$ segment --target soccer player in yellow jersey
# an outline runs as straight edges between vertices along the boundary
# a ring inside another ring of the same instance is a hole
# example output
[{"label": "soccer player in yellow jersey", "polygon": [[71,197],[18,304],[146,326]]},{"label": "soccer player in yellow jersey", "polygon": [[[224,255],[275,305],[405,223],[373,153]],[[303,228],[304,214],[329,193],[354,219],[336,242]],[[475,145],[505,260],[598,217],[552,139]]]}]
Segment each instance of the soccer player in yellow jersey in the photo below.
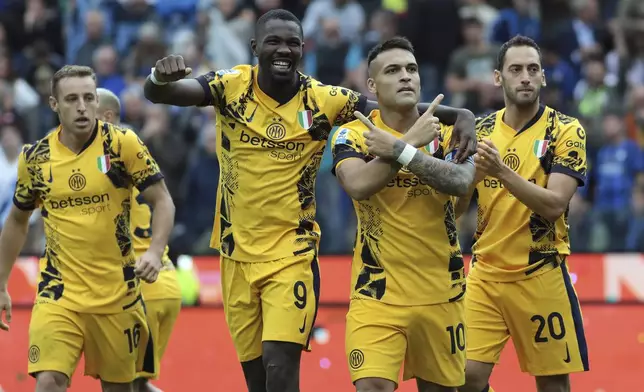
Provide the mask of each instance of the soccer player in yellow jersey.
[{"label": "soccer player in yellow jersey", "polygon": [[[157,378],[160,371],[160,363],[168,343],[173,328],[181,308],[181,294],[174,267],[168,255],[170,248],[166,247],[161,260],[163,264],[157,280],[151,284],[142,282],[141,289],[146,308],[146,315],[151,335],[155,345],[155,368],[156,374],[142,374],[138,387],[139,392],[152,392],[161,391],[146,380],[150,378]],[[151,219],[151,208],[142,195],[137,189],[133,189],[130,222],[132,238],[135,254],[140,255],[145,253],[151,244],[152,232],[150,223]],[[97,89],[99,99],[98,116],[100,120],[114,124],[119,124],[120,120],[121,107],[119,99],[116,95],[107,89]]]},{"label": "soccer player in yellow jersey", "polygon": [[[462,391],[472,392],[489,391],[488,380],[506,342],[512,337],[522,370],[536,377],[537,390],[541,392],[570,391],[569,373],[587,371],[589,367],[588,354],[579,302],[568,272],[566,258],[570,253],[567,217],[568,204],[576,190],[586,179],[585,131],[578,120],[539,103],[540,88],[546,84],[539,47],[529,37],[517,36],[502,45],[494,75],[495,83],[503,89],[506,107],[477,122],[477,132],[481,140],[475,160],[477,171],[475,188],[478,206],[478,224],[473,252],[472,266],[467,279],[466,312],[468,343],[467,385]],[[469,203],[469,196],[459,201],[458,211],[464,210]]]},{"label": "soccer player in yellow jersey", "polygon": [[[9,323],[12,306],[7,291],[8,276],[26,237],[28,219],[33,209],[40,208],[45,227],[46,249],[40,264],[41,271],[29,329],[28,372],[37,379],[36,391],[57,392],[66,390],[82,353],[85,357],[85,374],[100,379],[104,391],[133,392],[138,370],[154,372],[153,349],[145,316],[139,278],[154,283],[162,266],[161,260],[173,222],[174,206],[157,165],[142,142],[133,132],[99,120],[96,116],[98,104],[95,73],[90,67],[64,65],[52,78],[51,107],[57,114],[61,124],[56,130],[32,145],[26,145],[21,153],[13,208],[0,235],[0,312],[4,311]],[[154,236],[148,250],[137,258],[134,253],[130,233],[130,215],[132,187],[136,187],[154,208],[153,221]],[[8,330],[8,324],[0,323],[0,327]]]},{"label": "soccer player in yellow jersey", "polygon": [[420,94],[420,79],[412,45],[404,38],[395,37],[378,45],[368,54],[369,79],[366,86],[377,96],[380,110],[373,110],[367,119],[358,114],[359,119],[342,126],[332,141],[334,170],[342,186],[353,199],[358,221],[358,230],[353,258],[352,277],[354,284],[346,328],[346,352],[352,378],[357,391],[394,392],[398,383],[401,366],[405,362],[404,379],[416,378],[419,392],[452,392],[465,383],[465,337],[463,299],[465,292],[464,266],[455,224],[455,197],[466,193],[474,177],[473,161],[460,164],[452,162],[455,152],[449,149],[453,127],[436,124],[431,108],[420,117],[417,107]]},{"label": "soccer player in yellow jersey", "polygon": [[[299,366],[302,348],[308,348],[310,332],[315,321],[319,297],[320,279],[317,257],[320,231],[315,219],[315,181],[326,143],[333,127],[354,119],[354,111],[366,112],[370,104],[360,95],[344,88],[326,85],[296,71],[302,59],[303,37],[300,21],[290,12],[279,9],[269,11],[258,19],[251,47],[258,60],[258,66],[243,65],[206,74],[195,79],[183,79],[192,71],[179,56],[170,56],[159,60],[144,87],[146,96],[151,102],[185,106],[213,106],[217,114],[218,157],[221,171],[213,234],[211,246],[220,250],[223,297],[226,318],[250,391],[291,392],[299,390]],[[474,122],[468,120],[468,113],[439,106],[436,115],[453,124],[457,113],[463,113],[454,130],[461,140],[460,154],[464,157],[475,150]]]}]

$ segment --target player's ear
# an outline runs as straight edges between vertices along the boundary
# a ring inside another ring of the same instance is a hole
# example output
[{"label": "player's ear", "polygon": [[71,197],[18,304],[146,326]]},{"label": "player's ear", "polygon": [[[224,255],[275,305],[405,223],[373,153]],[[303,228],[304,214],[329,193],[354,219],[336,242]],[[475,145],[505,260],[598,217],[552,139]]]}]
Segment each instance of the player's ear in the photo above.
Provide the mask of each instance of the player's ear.
[{"label": "player's ear", "polygon": [[55,97],[51,96],[49,98],[49,104],[52,111],[57,112],[58,112],[58,103]]},{"label": "player's ear", "polygon": [[368,78],[367,81],[367,87],[369,92],[373,94],[376,94],[377,90],[375,80],[372,78]]},{"label": "player's ear", "polygon": [[494,70],[494,84],[496,87],[500,87],[502,84],[502,76],[500,71],[498,70]]},{"label": "player's ear", "polygon": [[257,43],[255,39],[253,38],[251,38],[250,41],[250,46],[254,56],[257,57],[258,57],[257,50]]},{"label": "player's ear", "polygon": [[546,71],[542,71],[542,81],[541,83],[542,87],[546,87],[547,85],[546,77],[545,72]]}]

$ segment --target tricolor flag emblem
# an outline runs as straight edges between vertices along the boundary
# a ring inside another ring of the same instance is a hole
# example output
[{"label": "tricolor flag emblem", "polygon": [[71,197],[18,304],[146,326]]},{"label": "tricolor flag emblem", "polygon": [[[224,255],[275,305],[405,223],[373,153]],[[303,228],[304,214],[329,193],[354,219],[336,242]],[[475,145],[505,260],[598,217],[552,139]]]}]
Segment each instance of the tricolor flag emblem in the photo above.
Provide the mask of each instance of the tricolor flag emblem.
[{"label": "tricolor flag emblem", "polygon": [[309,109],[304,111],[299,111],[298,114],[298,122],[301,127],[308,130],[312,124],[312,113]]},{"label": "tricolor flag emblem", "polygon": [[541,158],[546,152],[549,144],[549,140],[536,140],[534,143],[533,151],[537,158]]},{"label": "tricolor flag emblem", "polygon": [[427,151],[432,155],[439,149],[439,145],[440,145],[438,136],[435,139],[426,146],[425,147],[426,151]]},{"label": "tricolor flag emblem", "polygon": [[108,172],[111,166],[110,162],[110,158],[109,155],[104,155],[97,158],[97,166],[100,171],[104,174]]}]

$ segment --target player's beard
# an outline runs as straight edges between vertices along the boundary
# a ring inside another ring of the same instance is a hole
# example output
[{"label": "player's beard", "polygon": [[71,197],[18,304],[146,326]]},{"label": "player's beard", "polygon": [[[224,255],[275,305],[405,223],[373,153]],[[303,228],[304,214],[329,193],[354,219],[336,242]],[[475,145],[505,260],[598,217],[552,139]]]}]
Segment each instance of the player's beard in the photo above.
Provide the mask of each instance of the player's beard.
[{"label": "player's beard", "polygon": [[529,107],[535,104],[535,102],[538,102],[540,95],[540,86],[534,87],[533,91],[528,94],[516,90],[516,88],[509,88],[505,86],[503,88],[507,103],[509,103],[520,108]]}]

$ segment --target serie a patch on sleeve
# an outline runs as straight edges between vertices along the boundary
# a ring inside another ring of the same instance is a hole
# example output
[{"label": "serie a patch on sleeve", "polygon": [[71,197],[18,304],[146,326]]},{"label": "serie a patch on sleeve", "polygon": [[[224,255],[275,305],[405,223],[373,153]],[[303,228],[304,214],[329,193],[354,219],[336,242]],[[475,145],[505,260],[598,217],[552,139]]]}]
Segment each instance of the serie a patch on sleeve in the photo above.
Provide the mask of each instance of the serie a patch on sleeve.
[{"label": "serie a patch on sleeve", "polygon": [[[450,162],[454,161],[455,159],[456,154],[456,150],[453,150],[446,155],[445,160],[445,161]],[[474,164],[474,161],[473,156],[469,156],[466,161],[467,163]]]},{"label": "serie a patch on sleeve", "polygon": [[350,144],[350,142],[348,139],[349,134],[349,130],[345,128],[340,128],[338,131],[338,135],[336,139],[336,144]]}]

